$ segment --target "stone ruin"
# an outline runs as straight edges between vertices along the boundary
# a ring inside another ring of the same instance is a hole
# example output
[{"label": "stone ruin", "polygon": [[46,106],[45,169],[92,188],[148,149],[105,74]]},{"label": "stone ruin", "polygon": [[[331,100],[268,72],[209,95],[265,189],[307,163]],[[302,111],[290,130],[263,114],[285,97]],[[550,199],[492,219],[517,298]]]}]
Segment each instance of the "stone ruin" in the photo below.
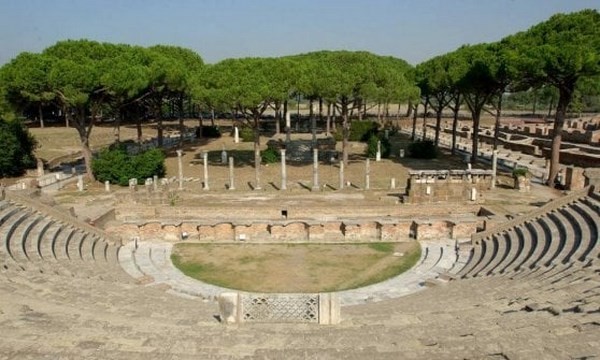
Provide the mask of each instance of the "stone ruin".
[{"label": "stone ruin", "polygon": [[338,154],[336,150],[336,140],[331,137],[314,140],[302,140],[300,139],[287,141],[281,140],[269,140],[267,143],[268,148],[276,150],[279,154],[279,150],[284,149],[286,150],[286,159],[291,162],[308,163],[313,162],[313,148],[319,149],[318,150],[319,161],[328,162],[326,163],[335,162],[338,158]]},{"label": "stone ruin", "polygon": [[450,201],[455,202],[467,201],[472,202],[479,202],[482,192],[491,188],[493,181],[493,170],[472,169],[472,170],[416,170],[409,171],[409,177],[407,180],[406,194],[402,200],[406,203],[415,204]]}]

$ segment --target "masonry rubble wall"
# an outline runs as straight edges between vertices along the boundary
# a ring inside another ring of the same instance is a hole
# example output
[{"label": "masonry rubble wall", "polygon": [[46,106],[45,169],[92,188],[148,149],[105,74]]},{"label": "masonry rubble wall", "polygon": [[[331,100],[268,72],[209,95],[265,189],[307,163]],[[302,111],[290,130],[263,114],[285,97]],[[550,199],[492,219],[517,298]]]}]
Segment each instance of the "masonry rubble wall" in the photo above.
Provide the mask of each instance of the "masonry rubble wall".
[{"label": "masonry rubble wall", "polygon": [[429,218],[425,219],[405,219],[378,221],[369,220],[361,221],[354,220],[350,221],[317,222],[311,221],[241,222],[243,223],[223,222],[212,224],[204,224],[188,220],[177,223],[166,223],[158,221],[143,221],[134,223],[112,224],[106,229],[107,232],[126,240],[136,237],[146,240],[167,241],[174,241],[185,240],[206,243],[319,243],[399,242],[430,239],[458,239],[467,237],[482,227],[483,221],[474,218],[464,219],[444,219]]}]

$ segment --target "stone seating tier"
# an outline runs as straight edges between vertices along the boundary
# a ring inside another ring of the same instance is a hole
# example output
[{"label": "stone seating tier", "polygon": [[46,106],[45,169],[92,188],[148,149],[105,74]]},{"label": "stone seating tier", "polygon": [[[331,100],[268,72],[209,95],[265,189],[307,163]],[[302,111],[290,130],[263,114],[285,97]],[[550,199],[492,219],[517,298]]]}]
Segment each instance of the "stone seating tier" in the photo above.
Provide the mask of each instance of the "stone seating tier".
[{"label": "stone seating tier", "polygon": [[119,247],[106,241],[95,233],[91,233],[56,220],[51,217],[29,207],[20,205],[14,201],[5,199],[0,202],[0,234],[2,241],[2,246],[0,252],[0,270],[5,271],[24,271],[38,273],[45,273],[66,274],[70,276],[95,277],[108,278],[118,281],[131,282],[132,280],[121,268],[117,260]]},{"label": "stone seating tier", "polygon": [[524,219],[516,219],[512,221],[513,229],[502,226],[497,230],[492,229],[485,232],[485,238],[481,233],[473,236],[473,245],[472,254],[468,262],[457,274],[462,277],[475,277],[501,275],[522,279],[526,277],[537,277],[558,272],[568,272],[569,267],[586,263],[595,258],[600,251],[598,247],[598,223],[600,216],[600,207],[594,207],[597,200],[589,188],[586,193],[578,193],[569,198],[570,202],[560,201],[556,204],[550,203],[545,206],[546,213],[538,212]]}]

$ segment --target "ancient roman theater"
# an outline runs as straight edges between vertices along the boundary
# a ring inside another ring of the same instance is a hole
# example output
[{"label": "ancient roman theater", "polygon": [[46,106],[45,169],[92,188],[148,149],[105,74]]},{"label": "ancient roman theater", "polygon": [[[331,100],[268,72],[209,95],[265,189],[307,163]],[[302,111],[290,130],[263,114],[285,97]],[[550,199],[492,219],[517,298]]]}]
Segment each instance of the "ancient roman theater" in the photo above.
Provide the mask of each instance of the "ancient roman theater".
[{"label": "ancient roman theater", "polygon": [[[480,198],[458,202],[426,202],[428,196],[449,196],[453,187],[490,188],[488,172],[454,173],[439,172],[411,172],[413,202],[391,190],[320,192],[196,192],[176,207],[168,204],[168,195],[150,184],[144,188],[118,190],[116,206],[92,219],[80,219],[63,210],[38,190],[4,191],[0,205],[2,241],[0,284],[0,313],[3,358],[87,358],[132,359],[192,358],[332,359],[343,358],[420,359],[425,358],[530,359],[592,358],[598,355],[600,274],[599,259],[600,194],[591,186],[558,197],[553,196],[521,213],[508,214]],[[421,248],[420,258],[410,270],[383,281],[363,287],[333,292],[301,293],[256,293],[224,288],[187,277],[171,263],[171,250],[178,243],[243,244],[348,244],[357,243],[418,243]],[[506,200],[528,197],[509,188],[487,191]]]}]

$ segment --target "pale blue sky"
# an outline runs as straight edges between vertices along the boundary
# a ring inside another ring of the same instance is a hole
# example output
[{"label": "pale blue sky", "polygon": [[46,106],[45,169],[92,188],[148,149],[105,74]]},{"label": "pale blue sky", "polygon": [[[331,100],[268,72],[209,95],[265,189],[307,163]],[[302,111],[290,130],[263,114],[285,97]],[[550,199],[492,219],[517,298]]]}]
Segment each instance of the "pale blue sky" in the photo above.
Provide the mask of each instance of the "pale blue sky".
[{"label": "pale blue sky", "polygon": [[463,44],[496,41],[507,35],[526,29],[558,12],[571,12],[586,8],[600,8],[600,0],[296,0],[25,0],[0,0],[0,66],[24,51],[38,52],[60,40],[85,38],[93,40],[142,45],[167,44],[182,46],[198,52],[209,64],[230,57],[263,56],[280,56],[325,49],[365,50],[382,55],[392,55],[416,64],[433,56],[453,50]]}]

